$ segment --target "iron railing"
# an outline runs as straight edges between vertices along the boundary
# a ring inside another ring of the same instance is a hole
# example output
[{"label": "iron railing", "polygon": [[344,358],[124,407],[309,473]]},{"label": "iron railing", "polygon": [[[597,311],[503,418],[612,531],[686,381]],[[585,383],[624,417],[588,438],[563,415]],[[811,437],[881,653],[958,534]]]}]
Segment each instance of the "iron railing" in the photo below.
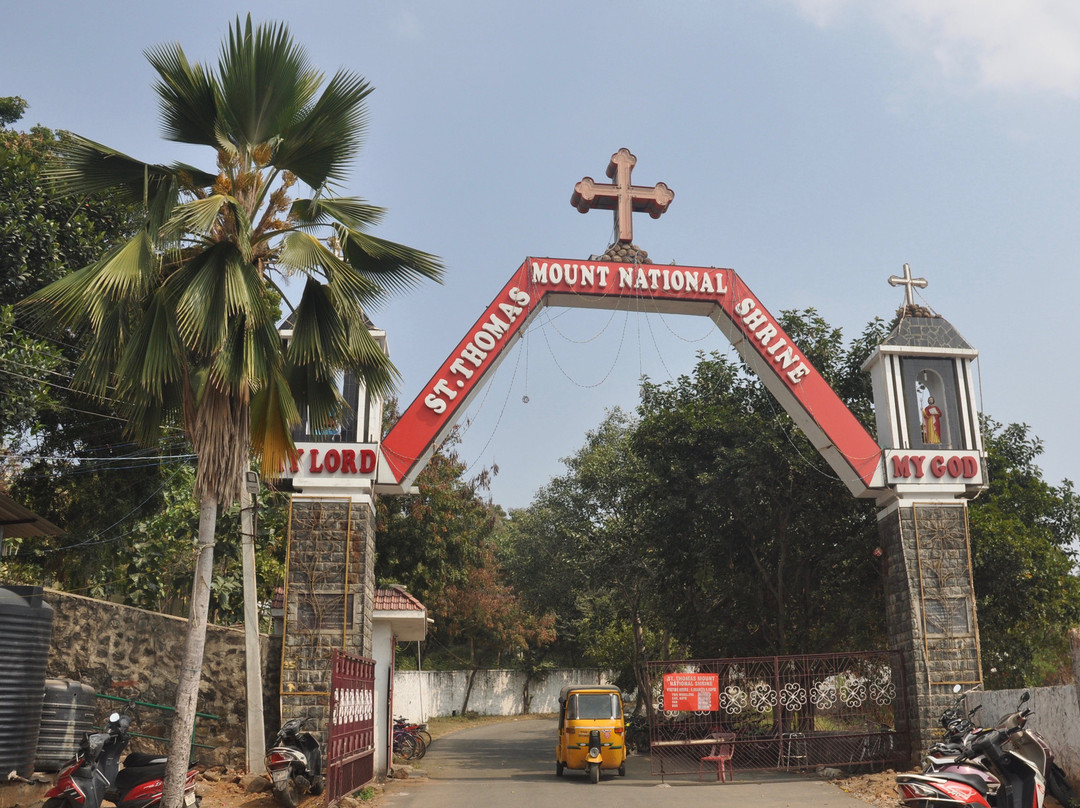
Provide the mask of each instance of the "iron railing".
[{"label": "iron railing", "polygon": [[658,776],[704,772],[711,764],[701,760],[718,754],[717,740],[734,734],[730,765],[734,771],[771,769],[804,770],[820,766],[880,767],[908,759],[909,742],[903,671],[899,652],[867,652],[861,653],[651,662],[645,664],[652,693],[649,708],[652,773]]},{"label": "iron railing", "polygon": [[[100,693],[96,693],[96,697],[101,700],[148,708],[159,712],[169,719],[167,723],[163,724],[152,722],[149,728],[161,731],[160,735],[130,731],[128,732],[129,736],[159,743],[164,745],[158,748],[163,752],[171,740],[167,736],[171,725],[171,721],[175,716],[175,707],[157,704]],[[198,728],[198,718],[214,721],[219,720],[219,716],[204,713],[196,712],[192,732],[192,748],[212,749],[216,747],[212,744],[199,743],[195,741],[195,734]]]}]

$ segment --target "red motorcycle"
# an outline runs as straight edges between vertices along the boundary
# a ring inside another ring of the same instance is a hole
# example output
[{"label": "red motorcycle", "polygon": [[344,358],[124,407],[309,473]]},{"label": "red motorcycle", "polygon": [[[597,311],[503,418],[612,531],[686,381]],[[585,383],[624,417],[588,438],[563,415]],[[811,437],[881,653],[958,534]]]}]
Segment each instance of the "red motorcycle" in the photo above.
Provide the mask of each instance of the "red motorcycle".
[{"label": "red motorcycle", "polygon": [[[131,753],[123,760],[124,766],[120,769],[120,756],[130,740],[127,731],[132,719],[113,712],[103,732],[84,735],[76,756],[59,772],[57,784],[45,795],[44,808],[100,808],[104,799],[121,808],[155,808],[160,805],[167,757],[142,753]],[[194,792],[197,769],[190,767],[185,781],[184,804],[187,808],[198,806],[201,801]]]}]

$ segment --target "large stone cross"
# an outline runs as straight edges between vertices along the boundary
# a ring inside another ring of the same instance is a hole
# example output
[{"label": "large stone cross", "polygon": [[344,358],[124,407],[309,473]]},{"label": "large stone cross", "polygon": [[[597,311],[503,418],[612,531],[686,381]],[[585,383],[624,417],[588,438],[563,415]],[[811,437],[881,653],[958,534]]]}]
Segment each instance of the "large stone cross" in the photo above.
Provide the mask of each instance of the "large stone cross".
[{"label": "large stone cross", "polygon": [[901,285],[905,286],[906,300],[907,306],[914,306],[914,300],[913,287],[926,288],[929,282],[924,278],[912,278],[909,264],[905,263],[903,267],[904,274],[903,277],[895,276],[890,276],[888,280],[889,284],[894,287]]},{"label": "large stone cross", "polygon": [[664,183],[658,183],[652,188],[632,185],[630,176],[637,159],[627,148],[621,148],[611,159],[605,174],[614,180],[614,184],[598,184],[590,177],[586,177],[576,184],[570,202],[581,214],[593,209],[613,210],[618,242],[631,243],[633,238],[631,217],[633,212],[648,212],[652,218],[657,219],[666,211],[675,195]]}]

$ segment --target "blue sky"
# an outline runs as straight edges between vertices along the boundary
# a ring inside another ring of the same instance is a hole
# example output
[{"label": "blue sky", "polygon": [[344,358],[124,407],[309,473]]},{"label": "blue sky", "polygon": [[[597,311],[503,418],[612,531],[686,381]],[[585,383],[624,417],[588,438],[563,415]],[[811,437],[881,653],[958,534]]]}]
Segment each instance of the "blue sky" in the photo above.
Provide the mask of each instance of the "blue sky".
[{"label": "blue sky", "polygon": [[[635,184],[667,183],[677,196],[659,221],[635,216],[635,240],[656,263],[733,267],[773,312],[812,307],[852,339],[874,316],[890,319],[904,295],[885,281],[906,263],[929,283],[920,300],[942,314],[982,353],[978,365],[981,408],[1000,422],[1027,422],[1047,446],[1040,461],[1049,482],[1075,478],[1080,442],[1075,415],[1080,187],[1080,6],[1070,0],[732,0],[725,2],[349,2],[282,3],[268,0],[251,9],[257,21],[282,20],[328,74],[343,66],[372,81],[369,134],[345,191],[390,208],[379,234],[441,255],[448,269],[446,284],[419,289],[370,314],[388,333],[392,357],[402,373],[401,399],[410,402],[525,256],[587,258],[612,240],[609,213],[579,214],[568,204],[574,183],[586,175],[601,179],[611,154],[625,146],[638,157]],[[524,506],[613,406],[635,407],[640,375],[662,382],[692,369],[696,352],[731,349],[707,319],[547,309],[471,408],[460,454],[475,469],[498,464],[492,498],[507,507]],[[227,0],[178,4],[41,0],[5,8],[6,42],[0,53],[0,95],[21,95],[31,103],[24,123],[68,129],[144,160],[212,165],[212,155],[161,140],[145,47],[176,40],[194,60],[214,60],[230,20],[250,9]]]}]

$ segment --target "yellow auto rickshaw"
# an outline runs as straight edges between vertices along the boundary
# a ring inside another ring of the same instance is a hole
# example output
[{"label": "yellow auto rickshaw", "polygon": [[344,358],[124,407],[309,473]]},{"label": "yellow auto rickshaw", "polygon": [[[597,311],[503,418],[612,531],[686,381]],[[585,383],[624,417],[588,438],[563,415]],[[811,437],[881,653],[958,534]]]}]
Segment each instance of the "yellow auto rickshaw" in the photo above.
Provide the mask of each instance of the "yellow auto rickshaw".
[{"label": "yellow auto rickshaw", "polygon": [[556,775],[561,777],[565,768],[586,771],[592,783],[599,783],[601,770],[616,770],[620,776],[625,776],[626,745],[621,695],[619,688],[600,685],[569,685],[561,689],[559,700],[558,740],[556,754]]}]

